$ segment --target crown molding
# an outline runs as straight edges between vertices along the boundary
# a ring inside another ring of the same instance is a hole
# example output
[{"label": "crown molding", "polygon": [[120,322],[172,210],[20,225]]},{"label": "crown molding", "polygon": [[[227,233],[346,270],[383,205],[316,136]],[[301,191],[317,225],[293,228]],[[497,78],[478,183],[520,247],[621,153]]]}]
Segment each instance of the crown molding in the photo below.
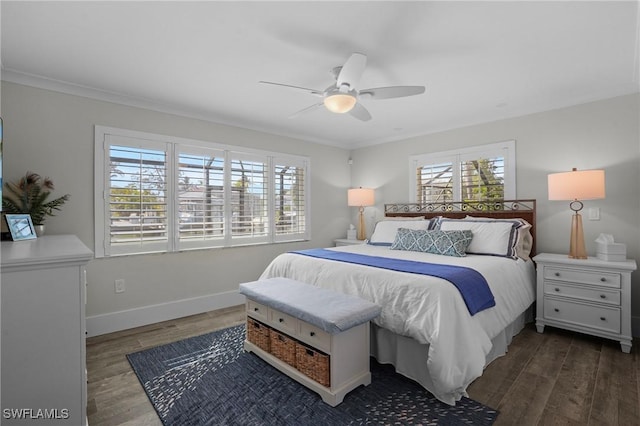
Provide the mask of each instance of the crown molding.
[{"label": "crown molding", "polygon": [[[77,96],[98,100],[146,109],[180,115],[187,115],[186,111],[163,105],[148,99],[130,96],[125,94],[72,83],[23,72],[8,68],[3,68],[2,75],[2,80],[14,83]],[[194,112],[188,112],[189,115],[196,118]],[[197,118],[206,119],[202,116]]]},{"label": "crown molding", "polygon": [[334,146],[339,148],[348,149],[345,145],[319,138],[311,138],[306,136],[284,132],[275,132],[271,129],[262,128],[258,126],[249,126],[245,123],[217,119],[201,112],[180,108],[143,98],[72,83],[23,72],[13,69],[2,67],[1,79],[8,82],[57,92],[107,102],[154,111],[213,123],[295,139],[325,145]]}]

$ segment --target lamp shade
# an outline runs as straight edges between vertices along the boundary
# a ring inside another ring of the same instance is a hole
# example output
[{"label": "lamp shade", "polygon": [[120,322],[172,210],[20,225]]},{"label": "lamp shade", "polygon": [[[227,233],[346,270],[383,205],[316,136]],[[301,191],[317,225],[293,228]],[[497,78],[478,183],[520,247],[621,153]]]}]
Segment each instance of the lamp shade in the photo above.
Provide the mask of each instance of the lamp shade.
[{"label": "lamp shade", "polygon": [[345,94],[340,93],[328,96],[324,100],[324,104],[327,109],[332,112],[337,113],[345,113],[350,111],[355,105],[357,101],[355,97],[350,94]]},{"label": "lamp shade", "polygon": [[374,190],[369,188],[358,188],[354,189],[348,189],[348,206],[355,206],[360,207],[373,206],[375,202]]},{"label": "lamp shade", "polygon": [[548,174],[548,192],[549,200],[581,200],[600,199],[605,198],[605,174],[604,170],[578,170],[574,168],[571,172],[567,172]]}]

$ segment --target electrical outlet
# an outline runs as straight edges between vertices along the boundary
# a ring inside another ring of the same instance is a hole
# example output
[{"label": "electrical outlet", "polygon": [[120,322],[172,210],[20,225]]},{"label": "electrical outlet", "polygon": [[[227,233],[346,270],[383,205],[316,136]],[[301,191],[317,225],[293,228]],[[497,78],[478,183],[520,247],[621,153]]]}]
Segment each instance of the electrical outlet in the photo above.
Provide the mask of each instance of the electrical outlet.
[{"label": "electrical outlet", "polygon": [[123,293],[125,290],[125,280],[123,279],[119,279],[115,280],[115,292],[118,293]]}]

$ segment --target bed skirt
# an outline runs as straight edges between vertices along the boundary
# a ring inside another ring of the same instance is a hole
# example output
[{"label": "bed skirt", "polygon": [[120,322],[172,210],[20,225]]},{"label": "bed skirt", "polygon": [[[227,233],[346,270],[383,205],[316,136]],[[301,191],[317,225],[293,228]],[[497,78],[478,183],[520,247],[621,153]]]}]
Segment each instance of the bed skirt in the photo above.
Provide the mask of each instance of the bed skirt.
[{"label": "bed skirt", "polygon": [[[392,364],[398,373],[416,381],[433,394],[433,383],[427,368],[428,344],[422,344],[411,338],[393,333],[372,323],[371,328],[371,354],[379,362],[383,364]],[[486,357],[485,367],[494,360],[506,354],[508,346],[512,340],[524,327],[526,323],[532,319],[532,308],[530,307],[517,318],[492,340],[492,349]],[[462,392],[466,397],[466,391]]]}]

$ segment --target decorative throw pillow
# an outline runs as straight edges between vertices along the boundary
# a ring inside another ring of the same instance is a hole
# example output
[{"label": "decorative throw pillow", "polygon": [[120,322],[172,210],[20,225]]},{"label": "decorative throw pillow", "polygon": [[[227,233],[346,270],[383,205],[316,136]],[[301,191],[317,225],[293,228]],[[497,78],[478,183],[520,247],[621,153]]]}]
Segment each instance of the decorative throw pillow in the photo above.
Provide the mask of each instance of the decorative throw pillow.
[{"label": "decorative throw pillow", "polygon": [[466,250],[473,238],[473,233],[468,230],[440,231],[442,230],[413,230],[404,228],[400,228],[390,249],[399,250],[416,251],[451,256],[462,257],[466,256]]}]

